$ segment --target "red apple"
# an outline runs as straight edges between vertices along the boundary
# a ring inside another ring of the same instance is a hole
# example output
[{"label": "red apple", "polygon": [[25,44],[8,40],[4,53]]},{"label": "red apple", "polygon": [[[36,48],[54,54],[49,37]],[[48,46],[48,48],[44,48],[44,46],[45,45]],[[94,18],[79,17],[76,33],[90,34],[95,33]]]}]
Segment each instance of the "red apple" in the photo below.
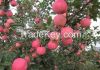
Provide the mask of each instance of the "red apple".
[{"label": "red apple", "polygon": [[28,64],[30,62],[30,58],[27,54],[25,57],[25,59],[27,62]]},{"label": "red apple", "polygon": [[37,53],[32,53],[32,57],[35,58],[37,58],[38,54],[37,56]]},{"label": "red apple", "polygon": [[57,48],[58,46],[58,44],[57,43],[53,41],[49,41],[47,45],[48,47],[48,49],[53,50]]},{"label": "red apple", "polygon": [[0,6],[2,4],[3,0],[0,0]]},{"label": "red apple", "polygon": [[61,37],[64,38],[72,38],[73,30],[71,27],[63,27],[61,30]]},{"label": "red apple", "polygon": [[12,69],[10,70],[27,70],[28,64],[27,66],[27,61],[25,59],[21,58],[18,58],[14,60],[12,64]]},{"label": "red apple", "polygon": [[20,48],[21,47],[21,43],[20,42],[16,42],[15,45],[16,48]]},{"label": "red apple", "polygon": [[0,10],[0,16],[4,16],[5,15],[5,11],[4,10]]},{"label": "red apple", "polygon": [[41,23],[41,19],[38,17],[34,19],[34,20],[36,24]]},{"label": "red apple", "polygon": [[40,46],[40,39],[36,38],[38,39],[33,40],[32,43],[32,48],[36,48]]},{"label": "red apple", "polygon": [[67,20],[66,19],[63,15],[60,14],[55,16],[53,21],[55,26],[59,27],[57,26],[59,26],[63,27],[66,23]]},{"label": "red apple", "polygon": [[78,50],[76,53],[77,56],[80,56],[82,52],[81,50]]},{"label": "red apple", "polygon": [[5,33],[9,33],[9,29],[8,28],[4,28],[3,31]]},{"label": "red apple", "polygon": [[84,19],[81,19],[80,23],[82,27],[86,27],[85,28],[90,26],[91,24],[91,19],[87,18],[82,18]]},{"label": "red apple", "polygon": [[11,23],[9,24],[14,23],[14,20],[10,18],[8,18],[6,22],[7,23]]},{"label": "red apple", "polygon": [[0,32],[3,32],[3,28],[4,27],[0,26]]},{"label": "red apple", "polygon": [[44,47],[39,47],[36,49],[36,53],[39,55],[44,55],[46,52],[46,48]]},{"label": "red apple", "polygon": [[4,35],[0,38],[3,40],[7,40],[8,36],[6,35]]},{"label": "red apple", "polygon": [[4,23],[4,25],[7,29],[8,28],[12,25],[9,23]]},{"label": "red apple", "polygon": [[73,39],[71,38],[62,38],[62,41],[63,45],[67,46],[72,44],[73,43]]},{"label": "red apple", "polygon": [[52,7],[53,11],[57,14],[62,14],[66,13],[67,9],[68,9],[68,7],[67,3],[63,0],[57,0],[53,3]]},{"label": "red apple", "polygon": [[12,11],[10,10],[9,9],[6,13],[7,17],[12,17],[13,15]]},{"label": "red apple", "polygon": [[85,49],[85,45],[81,43],[79,43],[79,47],[82,51],[83,50]]},{"label": "red apple", "polygon": [[14,0],[13,0],[10,2],[11,6],[17,6],[17,2]]}]

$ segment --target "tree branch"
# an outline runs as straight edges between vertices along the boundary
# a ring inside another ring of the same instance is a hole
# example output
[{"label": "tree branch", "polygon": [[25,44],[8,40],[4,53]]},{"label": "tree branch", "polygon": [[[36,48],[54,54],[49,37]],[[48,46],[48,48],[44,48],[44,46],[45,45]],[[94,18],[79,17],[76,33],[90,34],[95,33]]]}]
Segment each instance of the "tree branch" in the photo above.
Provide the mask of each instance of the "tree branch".
[{"label": "tree branch", "polygon": [[72,17],[69,18],[67,22],[68,24],[71,20],[72,18],[73,20],[73,16],[74,17],[78,14],[82,12],[81,11],[85,10],[83,9],[86,8],[88,4],[92,2],[92,0],[90,0],[90,1],[85,4],[84,4],[82,8],[79,8],[81,9],[77,11],[71,15]]}]

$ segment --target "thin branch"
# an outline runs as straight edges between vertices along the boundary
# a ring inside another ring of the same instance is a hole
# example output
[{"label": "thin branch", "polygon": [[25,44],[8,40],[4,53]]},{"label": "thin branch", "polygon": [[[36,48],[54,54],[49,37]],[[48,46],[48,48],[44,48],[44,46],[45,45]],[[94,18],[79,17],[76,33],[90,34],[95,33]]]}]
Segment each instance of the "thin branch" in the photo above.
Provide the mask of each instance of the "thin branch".
[{"label": "thin branch", "polygon": [[75,13],[70,16],[73,16],[69,18],[67,22],[68,24],[71,20],[72,19],[78,14],[82,11],[85,9],[83,8],[86,8],[88,4],[92,2],[92,0],[90,0],[90,1],[83,5],[83,7],[79,10],[75,12]]}]

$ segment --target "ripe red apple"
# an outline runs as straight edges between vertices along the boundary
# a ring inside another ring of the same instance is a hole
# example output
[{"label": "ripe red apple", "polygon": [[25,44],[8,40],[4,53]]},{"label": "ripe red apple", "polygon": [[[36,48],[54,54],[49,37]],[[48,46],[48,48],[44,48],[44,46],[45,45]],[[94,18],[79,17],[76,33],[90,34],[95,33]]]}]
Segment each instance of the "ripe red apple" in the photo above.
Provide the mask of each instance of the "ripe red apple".
[{"label": "ripe red apple", "polygon": [[38,17],[37,16],[34,20],[36,24],[41,23],[41,19]]},{"label": "ripe red apple", "polygon": [[27,70],[27,65],[28,67],[27,62],[25,59],[22,58],[18,58],[14,60],[12,64],[12,70]]},{"label": "ripe red apple", "polygon": [[40,46],[40,39],[36,38],[38,39],[33,40],[32,43],[32,48],[36,48],[35,49]]},{"label": "ripe red apple", "polygon": [[8,17],[12,17],[13,15],[12,11],[10,10],[9,9],[6,13],[7,18]]},{"label": "ripe red apple", "polygon": [[5,15],[5,11],[4,10],[0,10],[0,16],[4,16]]},{"label": "ripe red apple", "polygon": [[81,50],[78,50],[76,53],[77,56],[80,56],[82,52]]},{"label": "ripe red apple", "polygon": [[8,36],[6,35],[4,35],[0,38],[3,40],[7,40]]},{"label": "ripe red apple", "polygon": [[70,27],[63,27],[61,30],[61,37],[64,38],[71,38],[73,33],[73,29]]},{"label": "ripe red apple", "polygon": [[35,58],[39,57],[38,56],[37,53],[32,53],[32,57]]},{"label": "ripe red apple", "polygon": [[81,43],[79,43],[79,46],[81,50],[84,50],[85,49],[85,45]]},{"label": "ripe red apple", "polygon": [[2,4],[3,0],[0,0],[0,6]]},{"label": "ripe red apple", "polygon": [[58,46],[58,44],[57,43],[53,41],[49,41],[47,45],[48,47],[48,49],[53,50],[57,48]]},{"label": "ripe red apple", "polygon": [[62,38],[62,41],[63,45],[67,46],[72,44],[73,43],[73,39],[71,38]]},{"label": "ripe red apple", "polygon": [[82,18],[84,19],[81,19],[80,23],[82,27],[86,27],[85,28],[90,26],[91,24],[91,19],[87,18]]},{"label": "ripe red apple", "polygon": [[15,45],[16,48],[20,48],[22,44],[20,42],[16,42]]},{"label": "ripe red apple", "polygon": [[28,63],[31,61],[29,56],[27,55],[26,54],[25,59],[27,62]]},{"label": "ripe red apple", "polygon": [[11,23],[9,24],[14,23],[14,20],[10,18],[8,18],[6,22],[7,23]]},{"label": "ripe red apple", "polygon": [[53,21],[55,26],[59,27],[57,26],[59,26],[63,27],[66,23],[67,20],[66,19],[62,14],[57,15],[55,16]]},{"label": "ripe red apple", "polygon": [[3,32],[3,28],[4,27],[0,26],[0,32]]},{"label": "ripe red apple", "polygon": [[51,39],[49,40],[53,40],[58,41],[60,37],[60,33],[55,31],[54,32],[50,32],[48,35],[48,37]]},{"label": "ripe red apple", "polygon": [[66,13],[67,9],[68,9],[68,7],[67,3],[63,0],[57,0],[53,3],[52,7],[53,11],[57,14],[62,14]]},{"label": "ripe red apple", "polygon": [[12,25],[9,23],[4,23],[4,25],[7,29],[8,28]]},{"label": "ripe red apple", "polygon": [[46,48],[44,47],[39,47],[36,49],[36,53],[39,55],[44,55],[46,52]]},{"label": "ripe red apple", "polygon": [[9,29],[8,28],[4,28],[3,31],[5,33],[9,33]]},{"label": "ripe red apple", "polygon": [[17,2],[14,0],[13,0],[10,2],[11,6],[17,6]]}]

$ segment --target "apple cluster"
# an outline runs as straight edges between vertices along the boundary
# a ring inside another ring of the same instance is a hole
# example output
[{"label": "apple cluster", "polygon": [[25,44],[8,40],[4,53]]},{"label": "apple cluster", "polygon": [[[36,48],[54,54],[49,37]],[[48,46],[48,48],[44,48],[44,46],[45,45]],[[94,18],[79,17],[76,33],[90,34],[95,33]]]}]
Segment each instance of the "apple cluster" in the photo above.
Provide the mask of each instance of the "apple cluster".
[{"label": "apple cluster", "polygon": [[[64,0],[55,0],[53,4],[52,5],[52,9],[53,11],[56,15],[53,20],[53,24],[55,29],[59,29],[60,30],[55,30],[51,32],[50,32],[48,36],[49,40],[45,46],[41,44],[41,39],[39,38],[34,38],[36,39],[32,40],[31,45],[31,47],[29,51],[30,51],[32,58],[36,59],[39,56],[44,56],[48,50],[51,52],[53,51],[51,50],[55,50],[60,47],[58,47],[59,45],[59,41],[60,42],[64,45],[63,46],[69,46],[73,44],[74,40],[71,36],[69,37],[65,37],[65,33],[70,34],[72,34],[77,33],[75,34],[82,32],[79,29],[80,27],[85,28],[89,27],[91,23],[91,19],[88,17],[82,18],[79,23],[77,23],[75,27],[76,27],[77,30],[76,30],[69,25],[71,23],[68,23],[68,18],[67,20],[68,16],[67,17],[68,7],[69,9],[67,2]],[[9,37],[8,34],[10,31],[12,23],[13,24],[15,24],[15,22],[12,17],[13,15],[12,11],[7,9],[8,10],[3,9],[1,10],[0,11],[0,17],[6,17],[6,20],[5,20],[3,25],[0,25],[1,40],[3,41],[7,41]],[[11,69],[12,67],[12,70],[27,70],[28,66],[28,63],[32,62],[31,61],[30,56],[28,55],[26,55],[25,58],[17,58],[13,61],[12,65]],[[77,56],[81,56],[80,55],[85,48],[85,45],[83,43],[79,43],[78,45],[80,49],[80,51],[79,49],[76,53]],[[18,5],[17,1],[15,0],[10,0],[9,3],[10,5],[14,7]],[[17,48],[19,48],[23,45],[22,43],[17,41],[14,46]],[[37,24],[41,23],[41,18],[37,17],[34,20],[35,23]],[[3,1],[4,0],[0,0],[0,5],[2,5]],[[52,35],[53,33],[53,37]],[[62,47],[61,45],[60,48],[61,47]]]}]

